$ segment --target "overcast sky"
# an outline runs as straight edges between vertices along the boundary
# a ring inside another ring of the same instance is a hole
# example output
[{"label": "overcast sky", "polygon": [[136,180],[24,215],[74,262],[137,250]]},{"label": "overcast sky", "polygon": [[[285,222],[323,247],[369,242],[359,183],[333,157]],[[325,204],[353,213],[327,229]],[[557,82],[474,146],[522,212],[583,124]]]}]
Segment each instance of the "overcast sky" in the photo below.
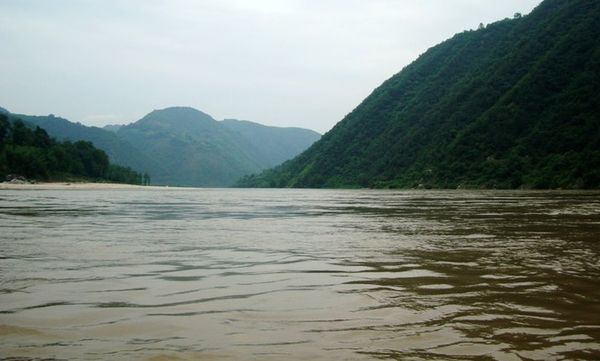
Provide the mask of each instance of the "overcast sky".
[{"label": "overcast sky", "polygon": [[177,105],[191,106],[210,114],[217,119],[230,118],[247,119],[269,125],[306,127],[322,132],[329,130],[379,85],[429,48],[459,32],[511,16],[516,12],[529,13],[541,0],[206,0],[89,0],[0,0],[0,105],[13,112],[40,115],[53,113],[84,124],[101,126],[107,124],[133,122],[152,110]]}]

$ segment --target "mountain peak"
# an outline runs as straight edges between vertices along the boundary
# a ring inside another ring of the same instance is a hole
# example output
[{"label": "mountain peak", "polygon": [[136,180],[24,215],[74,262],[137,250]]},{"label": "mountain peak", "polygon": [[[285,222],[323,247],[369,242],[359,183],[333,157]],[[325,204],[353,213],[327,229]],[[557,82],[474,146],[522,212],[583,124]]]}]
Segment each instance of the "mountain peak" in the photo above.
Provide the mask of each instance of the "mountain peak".
[{"label": "mountain peak", "polygon": [[176,131],[183,131],[200,127],[203,128],[217,126],[217,121],[209,115],[192,107],[176,106],[178,107],[170,107],[162,109],[154,110],[130,126],[141,127],[153,127],[165,129],[170,129]]},{"label": "mountain peak", "polygon": [[142,120],[146,118],[159,119],[175,119],[179,121],[191,121],[206,120],[215,121],[210,115],[194,108],[185,106],[175,106],[173,107],[166,107],[168,108],[154,110],[145,116]]},{"label": "mountain peak", "polygon": [[187,106],[174,106],[161,109],[157,109],[153,110],[150,114],[156,113],[163,114],[172,114],[182,116],[182,115],[193,116],[205,116],[209,117],[211,116],[195,108]]}]

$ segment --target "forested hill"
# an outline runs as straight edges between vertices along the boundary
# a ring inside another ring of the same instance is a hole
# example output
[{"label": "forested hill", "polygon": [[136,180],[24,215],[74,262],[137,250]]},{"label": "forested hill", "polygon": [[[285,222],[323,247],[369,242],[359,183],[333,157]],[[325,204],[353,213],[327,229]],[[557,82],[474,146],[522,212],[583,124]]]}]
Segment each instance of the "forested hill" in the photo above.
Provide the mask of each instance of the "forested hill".
[{"label": "forested hill", "polygon": [[127,166],[142,172],[150,173],[156,169],[160,169],[160,165],[153,159],[144,154],[143,152],[117,136],[114,132],[100,128],[91,126],[86,126],[80,123],[76,123],[54,115],[38,116],[19,114],[12,114],[13,117],[23,120],[25,123],[38,126],[48,132],[49,135],[56,138],[60,141],[66,140],[75,141],[81,140],[91,142],[96,147],[107,153],[111,162],[117,164]]},{"label": "forested hill", "polygon": [[252,122],[232,120],[218,121],[207,114],[189,107],[172,107],[153,111],[130,125],[112,125],[103,129],[72,122],[54,115],[36,116],[13,114],[27,123],[38,126],[60,140],[82,140],[89,141],[107,153],[111,162],[127,166],[150,175],[153,184],[187,186],[230,186],[241,176],[257,172],[277,165],[299,154],[320,138],[320,134],[307,129],[271,127]]},{"label": "forested hill", "polygon": [[239,186],[294,187],[425,187],[447,188],[468,187],[503,188],[600,188],[600,22],[600,1],[576,0],[546,0],[527,16],[520,15],[459,34],[429,50],[378,88],[319,141],[302,154],[278,167],[241,180]]},{"label": "forested hill", "polygon": [[149,183],[148,177],[134,171],[129,168],[111,164],[105,152],[94,147],[92,143],[84,141],[72,142],[68,141],[60,142],[48,136],[45,130],[36,126],[33,130],[20,119],[11,117],[7,114],[0,112],[0,181],[10,175],[24,177],[30,180],[45,181],[108,181],[112,182],[138,184]]},{"label": "forested hill", "polygon": [[265,166],[269,167],[280,164],[285,161],[290,159],[299,154],[320,138],[320,134],[308,129],[293,127],[284,128],[280,127],[267,126],[250,121],[233,119],[226,119],[220,122],[224,127],[238,134],[261,154],[261,158]]},{"label": "forested hill", "polygon": [[320,134],[306,129],[270,127],[250,122],[228,121],[217,121],[209,115],[196,109],[188,107],[171,107],[166,109],[155,110],[136,122],[119,128],[115,133],[119,138],[129,143],[159,164],[161,168],[155,168],[150,171],[153,181],[159,184],[190,186],[230,186],[243,175],[254,173],[276,165],[298,154],[320,138]]}]

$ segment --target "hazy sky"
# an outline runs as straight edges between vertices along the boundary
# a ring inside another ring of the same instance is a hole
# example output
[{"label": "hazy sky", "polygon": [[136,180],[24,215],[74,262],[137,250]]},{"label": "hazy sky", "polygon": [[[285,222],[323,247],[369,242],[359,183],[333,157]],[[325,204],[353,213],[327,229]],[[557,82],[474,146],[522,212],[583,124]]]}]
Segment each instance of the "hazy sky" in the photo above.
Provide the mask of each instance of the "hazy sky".
[{"label": "hazy sky", "polygon": [[230,118],[247,119],[270,125],[307,127],[323,133],[328,130],[385,80],[402,69],[430,47],[459,32],[511,16],[516,12],[528,13],[542,0],[197,0],[0,0],[0,105],[13,112],[29,114],[55,114],[90,125],[133,122],[152,110],[175,105],[187,105],[205,111],[217,119]]}]

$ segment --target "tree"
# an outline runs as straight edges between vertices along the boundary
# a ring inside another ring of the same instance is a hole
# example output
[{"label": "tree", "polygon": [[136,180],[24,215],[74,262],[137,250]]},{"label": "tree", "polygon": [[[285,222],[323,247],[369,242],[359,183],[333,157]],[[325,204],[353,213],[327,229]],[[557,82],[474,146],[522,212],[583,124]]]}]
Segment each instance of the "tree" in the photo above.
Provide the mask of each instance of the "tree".
[{"label": "tree", "polygon": [[110,164],[107,154],[94,146],[91,142],[80,141],[73,143],[69,141],[59,142],[49,137],[46,131],[39,127],[32,129],[18,119],[12,121],[5,114],[0,114],[0,178],[4,178],[8,174],[17,174],[28,178],[40,180],[70,180],[74,178],[85,180],[107,180],[116,182],[140,184],[144,181],[149,182],[149,176],[143,179],[141,174],[136,172],[129,168]]},{"label": "tree", "polygon": [[8,135],[9,131],[9,127],[10,125],[7,118],[5,114],[0,114],[0,149],[5,143],[6,138]]},{"label": "tree", "polygon": [[12,125],[12,142],[16,145],[25,146],[33,144],[33,134],[30,129],[26,127],[24,123],[20,120],[15,120]]}]

